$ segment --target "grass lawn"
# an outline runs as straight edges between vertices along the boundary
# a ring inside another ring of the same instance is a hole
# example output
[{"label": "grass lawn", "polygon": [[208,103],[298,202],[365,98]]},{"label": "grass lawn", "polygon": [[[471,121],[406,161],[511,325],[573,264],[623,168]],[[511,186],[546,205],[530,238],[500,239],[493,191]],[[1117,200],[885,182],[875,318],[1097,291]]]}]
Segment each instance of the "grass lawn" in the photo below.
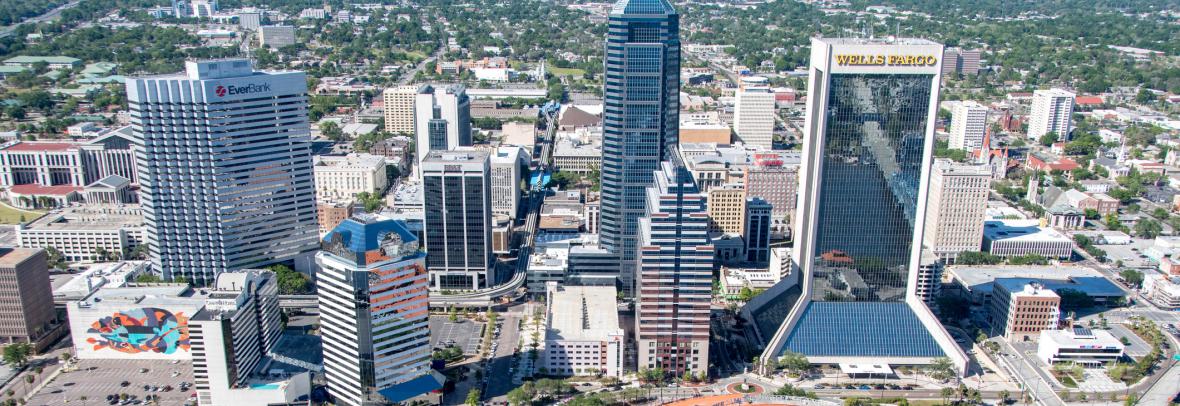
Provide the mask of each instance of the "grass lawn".
[{"label": "grass lawn", "polygon": [[550,66],[547,66],[546,69],[551,74],[559,76],[566,75],[580,76],[585,74],[585,70],[576,68],[562,68]]},{"label": "grass lawn", "polygon": [[44,214],[44,212],[28,211],[17,209],[6,204],[0,204],[0,224],[9,225],[14,225],[19,223],[23,214],[26,221],[30,221]]}]

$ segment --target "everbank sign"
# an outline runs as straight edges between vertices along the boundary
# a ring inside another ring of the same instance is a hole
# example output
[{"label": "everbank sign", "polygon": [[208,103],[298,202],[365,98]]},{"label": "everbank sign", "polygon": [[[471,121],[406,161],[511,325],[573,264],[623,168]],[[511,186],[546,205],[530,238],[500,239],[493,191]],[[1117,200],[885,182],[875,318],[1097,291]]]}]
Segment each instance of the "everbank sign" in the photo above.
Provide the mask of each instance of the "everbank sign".
[{"label": "everbank sign", "polygon": [[258,84],[250,84],[242,86],[234,85],[217,85],[212,92],[218,97],[223,97],[235,95],[242,95],[270,91],[271,87],[269,83],[262,83]]}]

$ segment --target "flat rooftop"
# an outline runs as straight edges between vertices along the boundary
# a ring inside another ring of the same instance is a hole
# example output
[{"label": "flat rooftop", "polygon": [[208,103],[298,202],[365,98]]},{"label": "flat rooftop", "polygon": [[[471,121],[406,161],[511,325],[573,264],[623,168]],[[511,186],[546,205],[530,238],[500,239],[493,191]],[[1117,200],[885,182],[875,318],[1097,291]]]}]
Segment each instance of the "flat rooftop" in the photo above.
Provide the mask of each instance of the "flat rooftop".
[{"label": "flat rooftop", "polygon": [[919,38],[905,38],[907,37],[898,38],[890,36],[891,37],[857,38],[817,38],[814,40],[824,43],[836,45],[940,45],[940,44],[930,40]]},{"label": "flat rooftop", "polygon": [[1125,348],[1124,344],[1110,333],[1103,330],[1093,330],[1075,325],[1074,329],[1048,330],[1042,330],[1040,338],[1042,343],[1050,342],[1061,348],[1080,348],[1087,346],[1086,348],[1094,348],[1094,346],[1107,349],[1117,349],[1121,350]]},{"label": "flat rooftop", "polygon": [[30,248],[0,248],[0,267],[13,267],[27,260],[42,249]]},{"label": "flat rooftop", "polygon": [[207,291],[196,291],[187,284],[173,283],[161,283],[148,286],[116,287],[99,289],[81,300],[99,306],[106,304],[117,304],[122,305],[129,304],[161,306],[178,305],[194,305],[203,306],[208,295]]},{"label": "flat rooftop", "polygon": [[1031,282],[1040,283],[1044,288],[1056,291],[1060,289],[1073,289],[1095,297],[1125,296],[1126,292],[1104,277],[1098,271],[1088,267],[1063,265],[1051,266],[1033,266],[999,265],[995,266],[948,266],[947,271],[951,277],[970,291],[979,294],[990,294],[996,280],[1002,280],[1006,287],[1025,284]]},{"label": "flat rooftop", "polygon": [[113,206],[107,209],[100,206],[83,206],[79,207],[71,207],[49,213],[38,218],[24,227],[29,230],[117,230],[123,228],[140,227],[144,225],[143,217],[138,210],[138,206]]},{"label": "flat rooftop", "polygon": [[1071,239],[1055,229],[1040,226],[1040,220],[986,220],[984,226],[984,237],[989,240],[996,241],[1062,241],[1072,243]]},{"label": "flat rooftop", "polygon": [[545,340],[588,341],[607,341],[612,334],[623,334],[619,324],[615,288],[611,286],[562,286],[552,293],[549,298],[551,309],[558,309],[549,315],[549,323]]}]

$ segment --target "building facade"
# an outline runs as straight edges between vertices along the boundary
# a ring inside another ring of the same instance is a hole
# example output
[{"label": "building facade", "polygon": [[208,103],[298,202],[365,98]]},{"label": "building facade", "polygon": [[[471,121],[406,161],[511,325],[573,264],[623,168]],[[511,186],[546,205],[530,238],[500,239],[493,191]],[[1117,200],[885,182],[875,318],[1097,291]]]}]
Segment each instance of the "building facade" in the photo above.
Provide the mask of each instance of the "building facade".
[{"label": "building facade", "polygon": [[949,148],[963,150],[970,152],[983,147],[983,143],[987,130],[987,122],[988,108],[976,102],[972,101],[965,101],[956,105],[952,111],[952,119],[950,129]]},{"label": "building facade", "polygon": [[528,153],[524,148],[513,146],[505,146],[496,149],[494,154],[490,158],[491,178],[490,182],[491,186],[492,213],[507,216],[512,219],[516,218],[518,214],[522,195],[521,182],[523,178],[523,172],[522,168],[527,166],[530,160]]},{"label": "building facade", "polygon": [[700,193],[691,177],[671,152],[674,162],[664,162],[646,196],[648,214],[638,219],[639,236],[636,305],[636,338],[638,346],[638,367],[642,369],[659,368],[675,376],[707,374],[709,362],[710,310],[714,252],[708,236],[708,214],[705,207],[705,197]]},{"label": "building facade", "polygon": [[431,288],[438,290],[476,290],[489,287],[495,283],[491,242],[492,218],[489,152],[484,151],[431,151],[422,161],[421,167],[424,189],[424,201],[432,203],[425,205],[425,237]]},{"label": "building facade", "polygon": [[452,150],[460,146],[472,146],[470,99],[466,93],[466,88],[461,85],[451,85],[439,90],[429,84],[420,87],[415,97],[414,108],[415,129],[418,161],[424,160],[430,150]]},{"label": "building facade", "polygon": [[304,271],[311,269],[317,234],[312,156],[307,115],[306,76],[301,72],[254,72],[248,59],[227,59],[186,63],[186,73],[171,76],[129,79],[126,83],[133,130],[140,147],[136,148],[146,233],[153,268],[167,279],[183,276],[197,285],[210,284],[221,271],[264,267],[269,264],[293,261],[296,269]]},{"label": "building facade", "polygon": [[555,281],[546,284],[546,330],[544,346],[538,365],[550,374],[565,376],[607,376],[621,378],[623,374],[625,340],[624,331],[620,328],[615,297],[616,291],[614,286],[560,286]]},{"label": "building facade", "polygon": [[0,307],[0,343],[6,344],[21,343],[30,343],[36,352],[41,352],[49,342],[50,334],[55,328],[57,318],[54,308],[52,288],[50,284],[46,252],[41,249],[19,248],[0,248],[0,299],[5,305]]},{"label": "building facade", "polygon": [[418,239],[399,221],[370,218],[355,218],[344,221],[323,239],[323,250],[317,256],[318,265],[317,282],[324,348],[324,367],[329,393],[336,398],[337,404],[355,406],[401,402],[440,388],[442,383],[430,370],[428,279],[426,268],[426,253],[421,250]]},{"label": "building facade", "polygon": [[375,193],[383,192],[388,186],[387,166],[385,157],[377,155],[365,154],[350,154],[343,156],[329,156],[319,155],[314,158],[314,175],[317,200],[352,199],[360,192]]},{"label": "building facade", "polygon": [[1038,90],[1034,92],[1029,123],[1027,133],[1028,137],[1033,140],[1039,140],[1043,135],[1051,132],[1057,134],[1059,140],[1069,140],[1072,127],[1071,121],[1073,112],[1075,94],[1061,89],[1051,89],[1047,90]]},{"label": "building facade", "polygon": [[770,256],[769,248],[770,244],[772,221],[772,206],[762,198],[754,198],[748,198],[745,204],[745,210],[743,234],[746,245],[745,250],[747,262],[762,264],[768,263]]},{"label": "building facade", "polygon": [[58,210],[28,222],[19,224],[14,228],[20,246],[27,248],[55,248],[66,262],[103,262],[130,256],[145,240],[145,230],[142,213],[138,206],[106,205],[85,205]]},{"label": "building facade", "polygon": [[403,85],[385,89],[383,93],[383,103],[385,126],[385,131],[398,134],[413,135],[415,131],[415,99],[418,92],[418,86]]},{"label": "building facade", "polygon": [[772,148],[773,140],[773,133],[775,122],[775,96],[767,86],[749,86],[737,91],[735,96],[734,121],[734,130],[739,140],[748,145],[764,148],[768,150]]},{"label": "building facade", "polygon": [[893,365],[922,365],[947,356],[961,373],[969,360],[917,294],[920,255],[937,108],[942,45],[927,40],[906,38],[869,39],[812,39],[803,164],[793,255],[802,274],[774,288],[764,301],[774,301],[777,294],[800,297],[773,331],[760,333],[771,338],[763,355],[764,362],[789,351],[802,354],[815,364],[856,363],[868,359]]},{"label": "building facade", "polygon": [[678,14],[667,0],[621,0],[612,7],[609,14],[605,53],[603,132],[601,220],[601,247],[620,256],[620,277],[625,297],[634,295],[637,236],[637,219],[645,214],[644,197],[646,188],[652,184],[654,172],[660,169],[660,162],[665,159],[666,147],[676,145],[678,133],[680,53],[679,22]]},{"label": "building facade", "polygon": [[1057,329],[1060,317],[1060,296],[1036,282],[1027,283],[1022,280],[1001,279],[994,282],[989,311],[989,323],[992,329],[991,334],[1003,337],[1011,341],[1033,341],[1040,337],[1042,330]]},{"label": "building facade", "polygon": [[945,159],[936,159],[931,170],[924,236],[926,245],[939,257],[953,261],[961,251],[979,251],[982,243],[984,224],[991,181],[991,172],[989,167],[982,165],[961,164]]},{"label": "building facade", "polygon": [[707,209],[709,217],[709,228],[712,233],[743,234],[746,218],[746,205],[747,197],[745,189],[742,184],[725,184],[711,189],[707,192]]}]

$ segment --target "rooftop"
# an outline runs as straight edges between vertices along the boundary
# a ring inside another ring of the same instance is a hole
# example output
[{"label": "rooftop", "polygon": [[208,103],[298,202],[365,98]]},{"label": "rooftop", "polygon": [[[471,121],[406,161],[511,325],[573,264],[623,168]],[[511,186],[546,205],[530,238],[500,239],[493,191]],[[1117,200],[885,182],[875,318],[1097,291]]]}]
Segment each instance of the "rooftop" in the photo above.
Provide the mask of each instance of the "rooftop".
[{"label": "rooftop", "polygon": [[550,291],[550,309],[556,309],[550,312],[546,340],[595,341],[606,341],[614,334],[622,335],[617,313],[616,292],[614,286],[562,286]]},{"label": "rooftop", "polygon": [[990,293],[993,287],[993,283],[999,281],[1007,286],[1016,286],[1036,282],[1050,290],[1069,289],[1081,291],[1091,296],[1126,296],[1124,291],[1097,271],[1088,267],[1063,265],[1035,266],[997,265],[995,266],[948,266],[947,271],[951,277],[970,291],[980,294]]},{"label": "rooftop", "polygon": [[14,185],[9,188],[10,193],[20,195],[34,195],[57,196],[63,196],[68,194],[82,191],[84,188],[66,185],[52,186],[44,186],[35,184]]},{"label": "rooftop", "polygon": [[119,206],[114,206],[92,205],[94,206],[84,206],[70,207],[49,213],[30,222],[24,228],[30,230],[117,230],[122,228],[141,227],[145,223],[137,205]]},{"label": "rooftop", "polygon": [[42,250],[38,248],[0,248],[0,267],[13,267],[25,261],[37,253]]},{"label": "rooftop", "polygon": [[17,151],[21,152],[30,151],[35,151],[39,152],[43,151],[47,152],[54,151],[65,151],[78,146],[79,144],[63,142],[34,142],[19,141],[0,147],[0,150],[9,151]]},{"label": "rooftop", "polygon": [[1076,326],[1072,329],[1052,330],[1041,330],[1040,339],[1042,343],[1050,342],[1057,345],[1060,348],[1080,348],[1084,346],[1088,348],[1123,349],[1125,348],[1121,341],[1108,332],[1103,330],[1093,330]]},{"label": "rooftop", "polygon": [[996,241],[1059,241],[1072,242],[1072,240],[1055,229],[1040,226],[1040,220],[1029,220],[997,219],[985,221],[984,234],[985,239]]}]

